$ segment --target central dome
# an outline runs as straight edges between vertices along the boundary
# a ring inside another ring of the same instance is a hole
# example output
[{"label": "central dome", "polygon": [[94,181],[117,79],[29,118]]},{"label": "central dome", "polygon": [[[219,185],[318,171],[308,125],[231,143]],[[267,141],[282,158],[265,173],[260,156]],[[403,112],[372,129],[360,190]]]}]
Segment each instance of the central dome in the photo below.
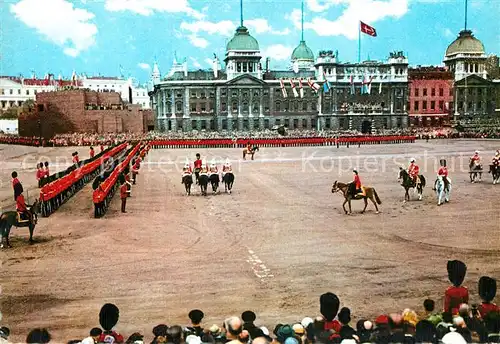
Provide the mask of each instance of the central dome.
[{"label": "central dome", "polygon": [[234,50],[237,51],[259,51],[259,45],[256,39],[250,35],[248,29],[244,26],[238,27],[234,36],[228,43],[226,49],[228,51]]},{"label": "central dome", "polygon": [[299,60],[307,60],[314,61],[314,55],[311,49],[306,45],[305,41],[301,41],[299,45],[294,50],[291,57],[292,61]]},{"label": "central dome", "polygon": [[479,40],[473,36],[472,31],[468,30],[463,30],[459,33],[459,37],[449,45],[446,51],[446,57],[450,57],[457,54],[463,53],[470,54],[470,53],[483,54],[485,53],[485,49],[483,43]]}]

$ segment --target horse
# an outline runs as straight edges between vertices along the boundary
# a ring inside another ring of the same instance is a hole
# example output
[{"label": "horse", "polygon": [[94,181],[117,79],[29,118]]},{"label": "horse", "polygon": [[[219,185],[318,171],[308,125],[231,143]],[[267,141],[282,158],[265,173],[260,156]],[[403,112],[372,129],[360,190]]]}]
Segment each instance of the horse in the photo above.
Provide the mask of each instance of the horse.
[{"label": "horse", "polygon": [[38,217],[39,212],[40,214],[40,204],[38,200],[34,201],[33,205],[27,205],[27,209],[32,213],[33,219],[33,223],[28,220],[23,220],[19,221],[18,215],[18,211],[8,211],[1,214],[0,219],[0,232],[2,237],[0,244],[0,248],[11,248],[9,240],[9,236],[12,226],[19,227],[28,227],[30,235],[29,240],[29,244],[34,244],[33,235],[34,230],[37,223]]},{"label": "horse", "polygon": [[[368,203],[368,199],[370,199],[376,208],[376,212],[378,215],[379,211],[377,204],[381,205],[382,203],[374,187],[364,187],[365,192],[365,196],[355,196],[353,195],[355,191],[353,193],[354,183],[349,183],[347,184],[335,181],[332,187],[332,193],[342,192],[345,200],[342,205],[345,212],[345,214],[352,214],[351,205],[351,200],[358,200],[363,199],[365,204],[363,211],[360,213],[364,213],[367,207]],[[346,202],[349,206],[349,213],[347,211],[345,207]]]},{"label": "horse", "polygon": [[182,183],[185,187],[186,195],[188,195],[189,196],[191,191],[191,187],[193,183],[193,179],[191,174],[184,174],[182,178]]},{"label": "horse", "polygon": [[470,159],[469,165],[469,169],[470,179],[471,183],[474,183],[477,179],[479,176],[479,181],[481,181],[483,169],[482,170],[482,165],[476,161],[472,159]]},{"label": "horse", "polygon": [[214,194],[216,193],[219,186],[220,180],[219,174],[217,173],[211,173],[209,177],[210,182],[212,186],[212,190]]},{"label": "horse", "polygon": [[200,174],[198,179],[198,183],[200,186],[202,195],[205,196],[207,195],[207,187],[209,182],[209,178],[207,174],[205,173],[201,173],[203,174]]},{"label": "horse", "polygon": [[225,192],[231,194],[232,187],[234,182],[234,174],[231,172],[225,172],[223,176],[223,181],[225,185]]},{"label": "horse", "polygon": [[402,179],[402,184],[401,184],[405,190],[405,202],[410,200],[409,189],[414,187],[416,194],[417,192],[419,196],[419,200],[422,200],[422,196],[423,190],[426,184],[426,180],[424,176],[423,175],[419,175],[420,182],[418,185],[414,185],[416,184],[409,175],[407,171],[404,168],[400,167],[398,179],[398,181]]},{"label": "horse", "polygon": [[445,183],[444,177],[440,175],[438,175],[435,185],[436,194],[438,201],[438,206],[439,206],[443,203],[443,199],[444,197],[444,202],[449,202],[451,189],[451,182],[449,178],[447,178],[448,183]]},{"label": "horse", "polygon": [[494,185],[498,183],[500,183],[500,165],[496,165],[492,164],[490,166],[489,173],[491,173],[492,174],[493,182]]},{"label": "horse", "polygon": [[254,160],[254,156],[255,152],[259,151],[259,147],[257,146],[253,146],[251,149],[251,151],[248,151],[248,150],[246,147],[243,151],[243,159],[246,160],[246,156],[247,154],[251,155],[251,160]]}]

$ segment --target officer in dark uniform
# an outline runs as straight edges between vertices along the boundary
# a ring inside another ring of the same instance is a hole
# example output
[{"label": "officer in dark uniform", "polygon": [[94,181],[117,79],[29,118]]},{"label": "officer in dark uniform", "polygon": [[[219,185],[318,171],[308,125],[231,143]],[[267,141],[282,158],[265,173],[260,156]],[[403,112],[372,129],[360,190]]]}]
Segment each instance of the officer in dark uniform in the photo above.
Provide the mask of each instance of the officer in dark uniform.
[{"label": "officer in dark uniform", "polygon": [[262,335],[262,330],[255,325],[254,322],[256,319],[256,314],[253,312],[248,310],[242,313],[241,317],[244,323],[243,326],[243,330],[247,330],[249,333],[250,337],[252,340]]},{"label": "officer in dark uniform", "polygon": [[204,330],[201,326],[202,319],[204,318],[204,313],[200,310],[197,309],[190,311],[188,315],[191,321],[191,326],[185,328],[185,338],[189,335],[195,335],[201,337],[203,334],[203,330]]}]

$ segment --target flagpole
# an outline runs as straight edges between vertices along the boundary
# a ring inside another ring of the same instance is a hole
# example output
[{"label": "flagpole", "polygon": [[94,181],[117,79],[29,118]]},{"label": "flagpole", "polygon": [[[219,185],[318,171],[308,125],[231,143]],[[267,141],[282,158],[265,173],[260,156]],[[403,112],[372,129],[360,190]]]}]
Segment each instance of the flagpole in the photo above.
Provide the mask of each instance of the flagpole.
[{"label": "flagpole", "polygon": [[358,63],[362,62],[361,61],[361,30],[360,28],[361,22],[359,22],[358,29]]}]

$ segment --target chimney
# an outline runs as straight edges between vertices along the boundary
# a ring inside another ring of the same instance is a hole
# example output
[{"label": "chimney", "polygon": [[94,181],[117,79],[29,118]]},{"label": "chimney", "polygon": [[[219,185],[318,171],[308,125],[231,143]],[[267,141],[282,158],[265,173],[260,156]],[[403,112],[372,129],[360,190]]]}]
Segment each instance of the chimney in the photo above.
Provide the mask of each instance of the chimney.
[{"label": "chimney", "polygon": [[267,57],[266,59],[266,63],[265,67],[266,73],[269,72],[270,68],[270,57]]},{"label": "chimney", "polygon": [[184,76],[187,77],[188,75],[188,71],[187,60],[185,60],[183,64],[183,66]]},{"label": "chimney", "polygon": [[214,77],[217,78],[218,76],[219,62],[218,57],[214,55],[213,65],[213,69]]}]

